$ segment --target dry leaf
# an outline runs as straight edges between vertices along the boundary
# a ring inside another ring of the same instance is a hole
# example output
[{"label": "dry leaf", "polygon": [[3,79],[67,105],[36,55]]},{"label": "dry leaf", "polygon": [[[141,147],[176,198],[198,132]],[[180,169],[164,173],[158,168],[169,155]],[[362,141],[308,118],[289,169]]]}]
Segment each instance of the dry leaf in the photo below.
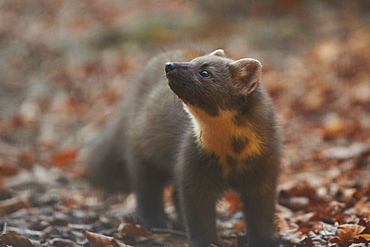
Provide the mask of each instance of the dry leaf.
[{"label": "dry leaf", "polygon": [[370,219],[370,203],[368,202],[361,201],[359,202],[354,206],[356,210],[357,214],[361,214]]},{"label": "dry leaf", "polygon": [[279,215],[276,215],[275,221],[277,221],[277,225],[279,232],[280,235],[285,235],[290,234],[293,232],[297,232],[298,228],[299,229],[298,225],[292,222],[288,219],[284,218]]},{"label": "dry leaf", "polygon": [[353,224],[344,224],[339,226],[338,227],[338,232],[340,241],[344,244],[348,244],[353,241],[354,238],[366,229],[364,228],[366,227],[362,226]]},{"label": "dry leaf", "polygon": [[15,129],[28,127],[33,126],[31,125],[35,123],[34,122],[33,120],[21,115],[14,115],[10,120],[11,127]]},{"label": "dry leaf", "polygon": [[90,232],[86,231],[83,231],[84,235],[85,235],[89,242],[90,247],[105,247],[111,244],[112,237],[108,237],[104,235]]},{"label": "dry leaf", "polygon": [[337,115],[330,115],[326,120],[323,127],[323,134],[324,138],[334,138],[339,136],[343,136],[343,135],[345,132],[347,127],[343,119],[341,118]]},{"label": "dry leaf", "polygon": [[119,230],[122,234],[132,236],[137,236],[148,237],[152,235],[153,234],[148,231],[144,230],[141,226],[132,221],[128,221],[130,222],[123,223],[119,226]]},{"label": "dry leaf", "polygon": [[31,169],[34,164],[35,156],[35,154],[33,152],[29,151],[30,152],[26,152],[21,155],[20,154],[19,161],[22,167],[24,167],[28,169]]},{"label": "dry leaf", "polygon": [[125,247],[129,246],[122,243],[121,243],[111,237],[110,237],[100,234],[89,232],[85,230],[84,232],[83,230],[84,235],[85,235],[89,242],[89,246],[92,247],[110,247],[108,246],[117,247]]},{"label": "dry leaf", "polygon": [[28,203],[22,199],[20,198],[15,197],[15,198],[8,199],[6,200],[0,201],[0,213],[5,215],[10,214],[24,208],[28,208],[30,207]]},{"label": "dry leaf", "polygon": [[13,232],[7,232],[5,233],[0,235],[0,240],[7,245],[17,247],[40,247],[43,246],[39,243],[35,241],[31,241],[31,240],[17,233]]},{"label": "dry leaf", "polygon": [[230,207],[229,212],[230,214],[234,214],[234,213],[242,211],[242,205],[240,199],[240,198],[236,193],[230,192],[226,195],[226,200],[229,204]]},{"label": "dry leaf", "polygon": [[245,222],[241,221],[238,222],[233,225],[234,230],[235,229],[245,229],[246,227],[246,226]]},{"label": "dry leaf", "polygon": [[3,176],[14,176],[18,174],[19,170],[19,169],[14,167],[7,164],[4,164],[0,165],[0,175]]},{"label": "dry leaf", "polygon": [[78,157],[78,150],[76,149],[67,149],[56,152],[52,157],[52,158],[51,162],[54,167],[63,167],[71,164],[72,163],[76,162]]}]

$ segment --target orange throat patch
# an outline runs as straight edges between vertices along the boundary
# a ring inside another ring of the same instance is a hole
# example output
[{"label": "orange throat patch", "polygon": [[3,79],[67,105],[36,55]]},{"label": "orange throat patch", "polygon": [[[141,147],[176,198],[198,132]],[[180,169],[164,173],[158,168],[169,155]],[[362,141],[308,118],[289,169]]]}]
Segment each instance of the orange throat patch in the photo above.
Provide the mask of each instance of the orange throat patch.
[{"label": "orange throat patch", "polygon": [[185,105],[185,108],[189,113],[192,119],[194,135],[196,136],[200,146],[204,148],[205,150],[215,154],[219,159],[224,175],[229,175],[247,168],[245,160],[254,156],[260,155],[262,150],[263,142],[257,132],[257,127],[250,123],[240,126],[236,125],[234,120],[238,113],[234,110],[220,110],[218,116],[211,116],[201,109],[191,105]]}]

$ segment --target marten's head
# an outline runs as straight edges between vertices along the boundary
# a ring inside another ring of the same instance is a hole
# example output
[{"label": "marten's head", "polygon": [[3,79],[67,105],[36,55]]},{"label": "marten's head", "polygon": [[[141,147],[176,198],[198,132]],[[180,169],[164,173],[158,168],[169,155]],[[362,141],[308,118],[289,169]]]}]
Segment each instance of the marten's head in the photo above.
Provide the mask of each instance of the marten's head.
[{"label": "marten's head", "polygon": [[236,61],[226,58],[224,51],[220,49],[207,55],[196,58],[189,62],[170,62],[166,63],[165,70],[169,85],[172,90],[185,104],[194,106],[203,110],[212,116],[217,116],[220,110],[230,109],[237,110],[244,105],[243,102],[246,102],[249,95],[254,92],[258,85],[259,78],[261,73],[261,66],[260,62],[254,59],[248,58],[241,59]]}]

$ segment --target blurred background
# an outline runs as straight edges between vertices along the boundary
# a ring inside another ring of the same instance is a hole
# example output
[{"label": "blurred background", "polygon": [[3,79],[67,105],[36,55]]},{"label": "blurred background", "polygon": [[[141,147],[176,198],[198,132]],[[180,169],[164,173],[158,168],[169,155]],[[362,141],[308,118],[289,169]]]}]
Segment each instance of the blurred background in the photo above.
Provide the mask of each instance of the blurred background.
[{"label": "blurred background", "polygon": [[[84,145],[90,141],[102,127],[125,93],[127,87],[141,71],[142,66],[154,55],[166,50],[191,47],[209,52],[222,47],[228,57],[235,59],[250,57],[260,60],[263,65],[262,81],[275,102],[284,135],[284,157],[279,188],[279,232],[291,246],[328,246],[328,240],[347,246],[358,232],[370,233],[370,167],[370,0],[360,0],[170,0],[0,0],[0,226],[10,228],[40,241],[62,237],[74,241],[87,242],[80,229],[92,230],[112,235],[128,211],[133,211],[135,204],[122,205],[122,199],[101,201],[80,189],[78,182],[82,172],[78,158]],[[226,221],[226,239],[245,226],[240,220],[240,205],[234,195],[229,195],[226,203],[221,203],[219,210]],[[344,235],[348,228],[352,229],[350,235]],[[166,191],[166,206],[170,197]]]},{"label": "blurred background", "polygon": [[356,142],[368,143],[370,136],[369,104],[370,98],[369,78],[370,42],[369,24],[370,3],[365,0],[346,1],[342,0],[270,0],[266,1],[248,0],[181,0],[177,1],[157,0],[57,0],[53,1],[45,0],[24,1],[20,0],[2,0],[0,4],[0,163],[19,167],[37,164],[49,167],[53,156],[59,150],[67,150],[68,156],[75,157],[82,145],[93,137],[124,94],[126,86],[139,73],[140,69],[151,56],[164,50],[191,47],[209,52],[221,47],[230,58],[252,57],[260,60],[264,66],[263,80],[276,103],[280,119],[284,126],[288,153],[285,165],[289,168],[302,166],[302,158],[311,159],[312,151],[323,148],[323,141],[335,139],[346,145]]}]

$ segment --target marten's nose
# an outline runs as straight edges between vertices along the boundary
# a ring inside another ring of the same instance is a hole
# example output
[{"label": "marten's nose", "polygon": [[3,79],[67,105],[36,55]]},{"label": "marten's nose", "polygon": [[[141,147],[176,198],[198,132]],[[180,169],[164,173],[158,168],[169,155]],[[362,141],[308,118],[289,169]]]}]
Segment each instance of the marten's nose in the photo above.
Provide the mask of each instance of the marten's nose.
[{"label": "marten's nose", "polygon": [[167,62],[165,68],[166,73],[170,72],[171,71],[175,70],[175,63],[169,62]]}]

